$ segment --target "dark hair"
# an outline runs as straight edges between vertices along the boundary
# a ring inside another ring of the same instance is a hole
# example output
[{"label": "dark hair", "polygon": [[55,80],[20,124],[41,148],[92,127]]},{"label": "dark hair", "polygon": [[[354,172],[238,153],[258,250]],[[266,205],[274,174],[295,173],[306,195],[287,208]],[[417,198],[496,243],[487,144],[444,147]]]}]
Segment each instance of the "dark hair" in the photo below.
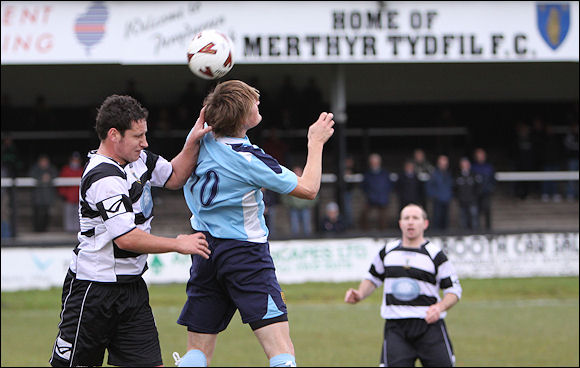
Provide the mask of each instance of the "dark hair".
[{"label": "dark hair", "polygon": [[116,129],[124,136],[125,131],[131,128],[132,122],[148,118],[148,110],[142,106],[137,100],[130,96],[112,95],[107,97],[98,110],[96,121],[95,129],[100,140],[106,140],[108,131],[112,128]]},{"label": "dark hair", "polygon": [[259,100],[259,91],[243,82],[238,80],[231,80],[218,84],[215,88],[204,100],[205,109],[205,119],[208,125],[211,126],[213,131],[216,136],[234,136],[240,129],[240,125],[246,117],[250,114],[253,104]]}]

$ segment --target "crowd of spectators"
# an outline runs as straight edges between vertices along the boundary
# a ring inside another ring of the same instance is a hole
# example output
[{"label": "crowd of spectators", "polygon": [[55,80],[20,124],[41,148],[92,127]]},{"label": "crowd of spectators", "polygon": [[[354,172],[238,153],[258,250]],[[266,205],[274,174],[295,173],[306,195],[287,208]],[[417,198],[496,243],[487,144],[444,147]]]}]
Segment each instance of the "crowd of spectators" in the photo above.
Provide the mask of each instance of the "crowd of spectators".
[{"label": "crowd of spectators", "polygon": [[[495,173],[496,167],[488,161],[488,152],[481,148],[474,149],[468,157],[461,157],[450,163],[452,155],[439,153],[441,144],[415,149],[410,156],[396,164],[382,165],[389,152],[371,152],[361,160],[361,153],[370,151],[368,147],[348,156],[344,166],[346,176],[362,174],[362,182],[347,181],[342,203],[315,201],[306,206],[265,190],[266,220],[272,235],[276,235],[276,211],[287,211],[292,236],[311,236],[316,233],[340,233],[350,230],[366,231],[371,229],[384,230],[397,224],[389,223],[387,209],[399,210],[409,203],[418,203],[429,211],[431,228],[444,231],[455,225],[470,231],[492,230],[492,199],[496,190]],[[63,202],[63,229],[74,233],[78,228],[78,187],[54,187],[53,178],[81,176],[84,156],[75,151],[84,152],[89,148],[84,140],[61,153],[65,146],[51,146],[61,154],[53,155],[50,148],[24,157],[18,146],[19,142],[12,139],[8,131],[28,130],[45,131],[62,118],[49,106],[45,97],[39,94],[22,120],[15,124],[17,113],[10,106],[9,96],[2,95],[3,136],[2,141],[2,177],[30,176],[38,180],[31,197],[34,230],[40,232],[46,231],[51,221],[49,208],[60,198]],[[548,121],[538,115],[514,123],[514,133],[502,162],[494,162],[501,164],[503,170],[526,171],[578,171],[578,123],[577,104],[567,118],[558,122]],[[261,94],[261,113],[267,123],[259,136],[251,138],[283,165],[292,168],[297,161],[292,154],[303,149],[294,145],[296,141],[287,139],[289,130],[306,129],[315,119],[319,112],[329,108],[315,78],[308,78],[301,87],[289,76],[285,76],[276,90]],[[154,145],[169,157],[180,147],[171,138],[171,131],[187,129],[203,104],[203,97],[212,85],[190,81],[173,106],[158,106],[140,91],[135,80],[128,80],[124,90],[118,92],[134,96],[150,109],[149,133],[157,133]],[[544,201],[578,200],[578,180],[564,183],[549,181],[533,182],[525,181],[515,182],[512,189],[514,197],[524,199],[535,193]],[[6,215],[7,201],[3,187],[2,235],[10,234]],[[455,199],[459,212],[455,223],[451,223],[450,208]],[[446,107],[439,115],[445,117],[445,121],[458,120]],[[353,203],[357,190],[363,193],[364,203]],[[255,77],[249,82],[261,90],[260,81]],[[94,119],[84,112],[83,119]],[[466,136],[466,142],[473,143],[473,139]],[[334,170],[334,167],[325,167],[325,171]],[[349,117],[357,118],[353,112]]]}]

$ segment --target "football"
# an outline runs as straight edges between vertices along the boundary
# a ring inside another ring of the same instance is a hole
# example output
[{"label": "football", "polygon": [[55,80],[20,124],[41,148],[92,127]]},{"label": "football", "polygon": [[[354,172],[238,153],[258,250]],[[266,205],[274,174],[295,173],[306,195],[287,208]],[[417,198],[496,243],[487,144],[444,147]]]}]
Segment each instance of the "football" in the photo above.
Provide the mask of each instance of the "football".
[{"label": "football", "polygon": [[233,43],[229,37],[223,33],[212,29],[210,30],[204,30],[196,34],[191,41],[187,49],[187,55],[188,65],[191,71],[198,77],[209,80],[221,78],[231,70],[234,64],[233,53]]}]

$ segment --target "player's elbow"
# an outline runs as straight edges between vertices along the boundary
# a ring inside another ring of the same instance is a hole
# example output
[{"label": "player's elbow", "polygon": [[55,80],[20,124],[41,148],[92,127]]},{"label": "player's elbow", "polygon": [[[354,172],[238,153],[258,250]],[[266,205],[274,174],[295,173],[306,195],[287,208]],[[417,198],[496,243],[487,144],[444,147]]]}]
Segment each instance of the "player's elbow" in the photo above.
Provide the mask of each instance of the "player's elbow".
[{"label": "player's elbow", "polygon": [[136,231],[134,231],[138,228],[134,228],[134,229],[125,234],[118,237],[118,238],[114,239],[114,245],[115,243],[119,249],[123,250],[130,251],[134,243],[135,245],[135,239]]}]

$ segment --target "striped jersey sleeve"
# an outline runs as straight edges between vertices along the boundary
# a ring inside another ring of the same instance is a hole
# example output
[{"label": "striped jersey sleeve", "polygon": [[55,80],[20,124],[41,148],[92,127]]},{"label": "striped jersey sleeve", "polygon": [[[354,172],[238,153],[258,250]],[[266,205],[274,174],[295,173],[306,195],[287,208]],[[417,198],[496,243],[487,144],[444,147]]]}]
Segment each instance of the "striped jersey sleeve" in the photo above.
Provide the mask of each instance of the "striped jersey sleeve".
[{"label": "striped jersey sleeve", "polygon": [[437,270],[436,277],[436,281],[440,288],[444,294],[451,293],[455,294],[460,299],[462,295],[462,288],[454,267],[452,263],[448,259],[445,253],[440,249],[429,243],[426,245],[426,249],[431,253],[432,251],[435,255],[433,261]]}]

